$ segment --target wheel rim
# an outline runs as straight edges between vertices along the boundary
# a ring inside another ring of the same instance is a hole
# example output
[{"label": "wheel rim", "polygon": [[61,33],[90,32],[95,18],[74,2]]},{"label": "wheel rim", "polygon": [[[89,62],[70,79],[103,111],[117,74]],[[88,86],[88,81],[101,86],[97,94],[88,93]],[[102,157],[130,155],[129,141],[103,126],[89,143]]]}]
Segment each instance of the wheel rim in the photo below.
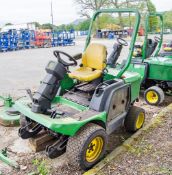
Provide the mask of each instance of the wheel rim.
[{"label": "wheel rim", "polygon": [[103,139],[100,137],[95,137],[90,143],[87,148],[86,153],[86,161],[89,162],[94,162],[100,155],[102,151],[104,143]]},{"label": "wheel rim", "polygon": [[152,104],[157,103],[158,99],[159,99],[158,94],[154,91],[150,90],[152,91],[148,91],[146,95],[146,98],[148,102]]},{"label": "wheel rim", "polygon": [[144,113],[142,111],[138,116],[136,123],[136,127],[137,129],[141,128],[144,122]]}]

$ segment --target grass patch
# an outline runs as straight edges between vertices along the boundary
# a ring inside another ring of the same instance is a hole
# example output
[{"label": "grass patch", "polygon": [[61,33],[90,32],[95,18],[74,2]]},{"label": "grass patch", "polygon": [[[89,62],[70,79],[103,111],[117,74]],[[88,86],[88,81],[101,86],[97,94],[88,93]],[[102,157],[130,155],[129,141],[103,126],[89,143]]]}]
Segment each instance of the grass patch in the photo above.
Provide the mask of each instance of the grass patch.
[{"label": "grass patch", "polygon": [[35,167],[36,167],[36,170],[35,174],[44,175],[50,174],[49,173],[50,171],[47,165],[45,160],[43,159],[34,159],[32,162]]},{"label": "grass patch", "polygon": [[134,154],[139,157],[143,154],[147,154],[148,153],[152,150],[153,146],[153,145],[148,143],[145,141],[141,141],[139,145],[135,146],[129,145],[130,144],[124,145],[126,147],[127,151],[133,154]]}]

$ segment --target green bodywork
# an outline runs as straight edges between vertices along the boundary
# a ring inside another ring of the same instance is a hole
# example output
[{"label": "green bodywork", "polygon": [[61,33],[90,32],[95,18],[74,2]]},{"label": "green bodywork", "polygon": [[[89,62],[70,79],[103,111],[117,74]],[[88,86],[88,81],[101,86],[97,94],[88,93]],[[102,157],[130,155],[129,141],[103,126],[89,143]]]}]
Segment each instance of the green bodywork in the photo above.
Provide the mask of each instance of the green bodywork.
[{"label": "green bodywork", "polygon": [[[143,63],[148,64],[148,73],[146,79],[158,80],[165,81],[172,81],[172,60],[171,58],[163,57],[158,56],[160,50],[162,45],[163,37],[163,15],[159,13],[155,13],[153,14],[148,14],[146,18],[145,29],[145,35],[143,48],[142,53],[142,57],[138,58],[134,58],[132,59],[134,63],[131,63],[128,69],[128,70],[133,72],[137,72],[141,75],[144,80],[146,71],[144,64],[140,65],[135,64],[135,60],[140,61],[138,62]],[[160,40],[156,49],[156,51],[151,57],[147,58],[146,57],[146,49],[148,36],[149,24],[149,18],[152,16],[156,16],[160,18],[161,25]]]},{"label": "green bodywork", "polygon": [[148,63],[149,67],[148,76],[149,79],[151,79],[166,81],[172,81],[172,59],[164,57],[151,57],[147,59],[143,62]]},{"label": "green bodywork", "polygon": [[[73,136],[81,127],[90,122],[97,122],[101,123],[105,126],[106,126],[107,116],[107,112],[96,112],[96,115],[94,115],[90,117],[83,120],[78,119],[70,117],[63,117],[56,115],[58,116],[54,119],[49,117],[51,116],[48,115],[33,113],[28,105],[31,101],[27,99],[22,99],[14,103],[16,104],[13,106],[24,115],[51,130],[55,132],[60,133],[66,135]],[[99,10],[94,14],[92,19],[91,22],[88,36],[86,42],[85,49],[86,49],[90,42],[91,38],[91,32],[93,24],[97,16],[101,13],[135,13],[136,17],[136,22],[134,28],[131,44],[130,42],[130,51],[128,56],[127,61],[123,68],[119,69],[120,68],[115,68],[117,69],[107,67],[108,71],[109,72],[104,75],[104,80],[109,80],[122,78],[127,85],[128,83],[131,87],[131,102],[133,102],[139,97],[139,93],[141,81],[141,77],[140,74],[127,71],[126,71],[130,64],[132,57],[134,48],[134,44],[136,39],[137,34],[140,21],[140,15],[138,11],[137,10],[127,9],[107,9],[103,10]],[[75,109],[76,110],[78,110],[78,114],[90,110],[89,108],[76,103],[66,99],[61,96],[57,96],[53,101],[52,107],[54,105],[57,105],[56,106],[60,104],[68,106]],[[66,75],[64,79],[61,82],[61,88],[64,90],[69,90],[75,85],[75,81],[71,79]]]},{"label": "green bodywork", "polygon": [[145,67],[145,65],[137,64],[130,64],[129,68],[127,69],[131,71],[129,72],[134,72],[132,73],[136,72],[140,74],[142,80],[143,80],[145,76],[145,70],[146,72]]},{"label": "green bodywork", "polygon": [[[73,136],[78,130],[80,128],[86,124],[92,121],[98,121],[105,123],[106,121],[106,112],[102,112],[97,115],[94,116],[82,121],[69,117],[65,117],[61,118],[61,116],[58,116],[54,119],[50,118],[48,115],[40,114],[33,113],[29,107],[27,105],[29,101],[27,99],[26,101],[22,100],[15,103],[15,108],[19,110],[20,110],[21,113],[27,116],[31,119],[39,123],[53,131],[61,134]],[[78,113],[83,111],[87,111],[89,109],[85,107],[76,103],[70,101],[61,97],[57,96],[54,100],[55,104],[62,104],[78,110]]]},{"label": "green bodywork", "polygon": [[172,52],[171,55],[167,55],[164,57],[171,58],[172,58]]},{"label": "green bodywork", "polygon": [[[141,75],[135,72],[127,71],[123,74],[122,78],[126,84],[130,84],[131,86],[131,100],[132,102],[136,99],[138,98],[139,94],[141,81],[142,77],[140,76]],[[117,77],[114,75],[118,75],[118,74],[120,70],[121,69],[108,68],[108,74],[105,75],[104,80],[116,79],[115,78]]]}]

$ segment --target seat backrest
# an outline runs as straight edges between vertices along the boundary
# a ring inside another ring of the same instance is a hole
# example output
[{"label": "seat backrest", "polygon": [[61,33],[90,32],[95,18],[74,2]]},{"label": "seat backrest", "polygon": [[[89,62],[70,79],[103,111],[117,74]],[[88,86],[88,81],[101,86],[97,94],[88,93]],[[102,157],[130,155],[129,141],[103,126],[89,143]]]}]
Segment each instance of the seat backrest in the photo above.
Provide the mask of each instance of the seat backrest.
[{"label": "seat backrest", "polygon": [[158,44],[158,42],[156,41],[151,40],[153,39],[148,39],[147,42],[146,56],[146,58],[150,57],[152,55],[156,48]]},{"label": "seat backrest", "polygon": [[82,62],[83,66],[92,68],[98,70],[102,70],[104,69],[106,65],[105,62],[107,55],[107,50],[105,46],[101,44],[93,43],[89,45],[84,53],[83,52],[82,58]]},{"label": "seat backrest", "polygon": [[117,43],[115,43],[113,47],[113,50],[108,59],[107,64],[108,65],[111,67],[114,67],[120,55],[121,51],[123,47],[121,44]]}]

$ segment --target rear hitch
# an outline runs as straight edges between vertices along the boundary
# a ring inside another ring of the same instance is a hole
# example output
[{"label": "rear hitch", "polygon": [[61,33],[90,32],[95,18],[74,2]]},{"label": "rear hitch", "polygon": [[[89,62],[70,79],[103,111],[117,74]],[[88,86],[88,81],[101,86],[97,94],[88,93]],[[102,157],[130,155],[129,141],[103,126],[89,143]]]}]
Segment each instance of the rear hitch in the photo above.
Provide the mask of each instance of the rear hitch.
[{"label": "rear hitch", "polygon": [[20,128],[18,132],[18,135],[23,139],[27,139],[32,137],[37,134],[42,130],[42,126],[40,124],[36,124],[34,127],[30,128],[30,127],[32,124],[32,122],[31,122],[25,126]]},{"label": "rear hitch", "polygon": [[52,159],[57,157],[61,155],[65,152],[66,148],[67,140],[68,142],[68,137],[64,136],[60,136],[60,138],[52,145],[47,146],[45,152],[46,150],[46,155],[50,158]]}]

